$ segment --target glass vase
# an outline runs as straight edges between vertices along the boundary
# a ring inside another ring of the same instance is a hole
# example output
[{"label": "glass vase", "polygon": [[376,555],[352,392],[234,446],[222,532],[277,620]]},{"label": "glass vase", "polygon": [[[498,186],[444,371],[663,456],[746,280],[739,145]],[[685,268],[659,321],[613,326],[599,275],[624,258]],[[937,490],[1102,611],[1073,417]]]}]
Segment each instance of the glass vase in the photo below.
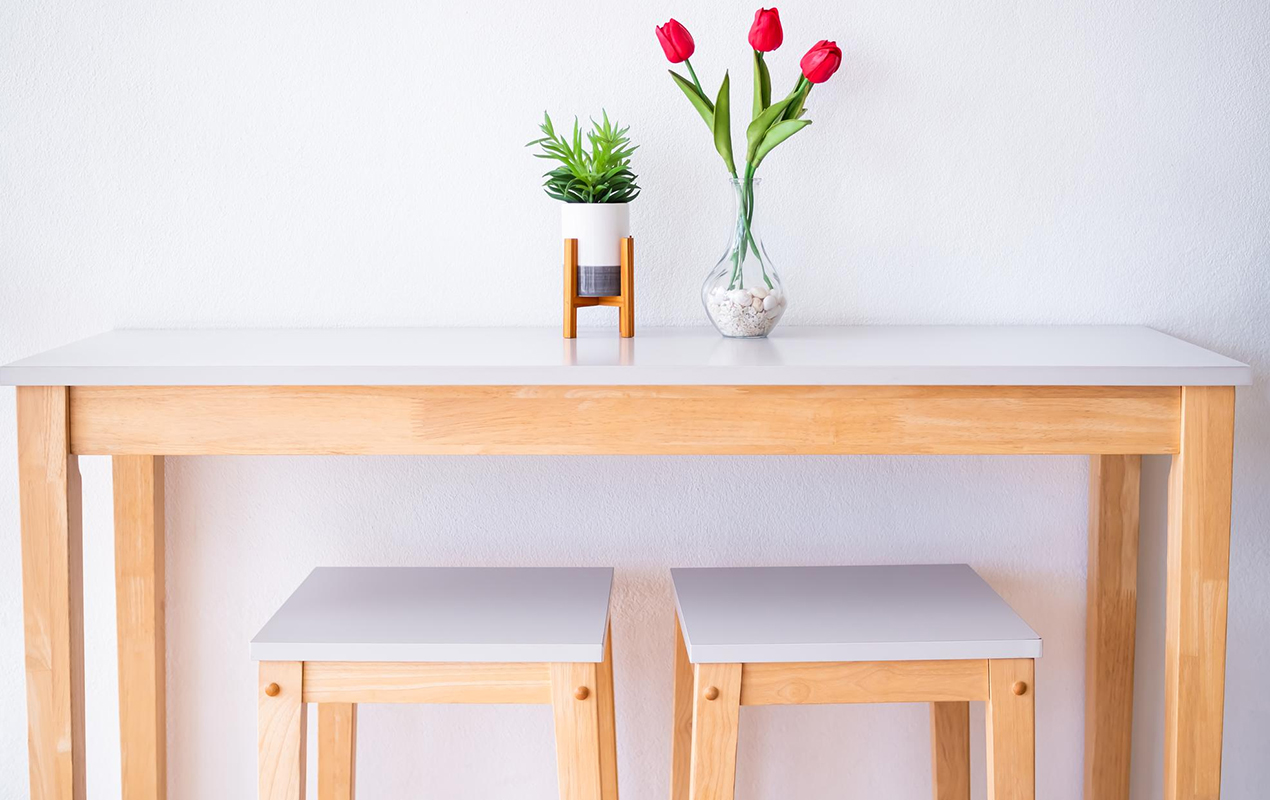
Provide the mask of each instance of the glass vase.
[{"label": "glass vase", "polygon": [[761,181],[757,179],[733,178],[730,183],[734,203],[728,247],[723,256],[707,276],[702,288],[702,298],[708,317],[720,334],[730,338],[764,338],[778,325],[789,303],[780,278],[765,248],[756,223],[755,193]]}]

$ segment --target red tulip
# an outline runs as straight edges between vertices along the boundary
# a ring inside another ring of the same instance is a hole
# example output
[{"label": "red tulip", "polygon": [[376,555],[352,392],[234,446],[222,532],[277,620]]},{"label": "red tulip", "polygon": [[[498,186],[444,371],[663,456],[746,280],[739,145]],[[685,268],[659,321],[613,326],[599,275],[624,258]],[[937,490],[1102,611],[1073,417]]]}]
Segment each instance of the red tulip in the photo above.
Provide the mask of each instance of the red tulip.
[{"label": "red tulip", "polygon": [[768,52],[773,51],[780,47],[783,41],[783,33],[777,8],[767,9],[760,8],[756,13],[753,24],[750,30],[748,40],[754,50],[762,52]]},{"label": "red tulip", "polygon": [[842,56],[841,50],[835,43],[827,40],[822,40],[810,49],[801,60],[800,66],[805,77],[812,83],[822,83],[828,80],[837,70],[841,66]]},{"label": "red tulip", "polygon": [[666,56],[671,63],[680,63],[690,58],[695,51],[695,44],[691,35],[684,26],[672,18],[662,26],[656,27],[656,34]]}]

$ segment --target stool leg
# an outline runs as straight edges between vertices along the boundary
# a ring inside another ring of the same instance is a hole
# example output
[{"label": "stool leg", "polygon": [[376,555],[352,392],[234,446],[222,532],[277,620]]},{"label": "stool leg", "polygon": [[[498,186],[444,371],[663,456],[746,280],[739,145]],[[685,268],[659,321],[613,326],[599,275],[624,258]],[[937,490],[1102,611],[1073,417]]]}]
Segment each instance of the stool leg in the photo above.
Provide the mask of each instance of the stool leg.
[{"label": "stool leg", "polygon": [[318,800],[354,800],[355,791],[356,735],[357,705],[350,703],[320,703],[318,707],[318,732],[319,740],[318,763]]},{"label": "stool leg", "polygon": [[695,675],[693,703],[690,792],[690,800],[734,800],[742,664],[697,664],[694,668]]},{"label": "stool leg", "polygon": [[258,800],[305,800],[306,707],[302,700],[302,664],[298,662],[260,662],[258,693],[258,763],[259,767]]},{"label": "stool leg", "polygon": [[604,660],[598,667],[596,682],[599,725],[600,764],[602,797],[606,800],[618,800],[617,759],[615,705],[612,654],[612,632],[610,626],[606,632],[606,644]]},{"label": "stool leg", "polygon": [[610,800],[604,791],[600,704],[602,699],[598,677],[601,665],[594,663],[557,663],[551,665],[551,687],[557,754],[558,774],[561,800]]},{"label": "stool leg", "polygon": [[932,754],[932,776],[934,800],[970,800],[969,702],[932,702],[931,707]]},{"label": "stool leg", "polygon": [[1030,659],[989,660],[989,698],[987,704],[987,793],[989,800],[1035,800],[1035,773],[1034,662]]},{"label": "stool leg", "polygon": [[675,652],[672,739],[671,782],[671,800],[690,800],[690,776],[692,748],[694,680],[693,667],[689,660],[677,612],[675,618]]}]

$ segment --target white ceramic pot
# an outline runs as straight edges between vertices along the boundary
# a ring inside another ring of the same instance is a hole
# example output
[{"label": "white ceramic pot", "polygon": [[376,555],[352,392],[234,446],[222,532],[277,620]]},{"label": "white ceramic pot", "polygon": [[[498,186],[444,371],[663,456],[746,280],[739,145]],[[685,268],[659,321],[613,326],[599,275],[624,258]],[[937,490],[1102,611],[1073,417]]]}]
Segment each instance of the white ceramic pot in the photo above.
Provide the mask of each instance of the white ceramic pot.
[{"label": "white ceramic pot", "polygon": [[620,294],[620,263],[621,239],[630,236],[629,203],[562,203],[562,234],[565,239],[573,238],[578,240],[578,278],[579,296],[614,296]]}]

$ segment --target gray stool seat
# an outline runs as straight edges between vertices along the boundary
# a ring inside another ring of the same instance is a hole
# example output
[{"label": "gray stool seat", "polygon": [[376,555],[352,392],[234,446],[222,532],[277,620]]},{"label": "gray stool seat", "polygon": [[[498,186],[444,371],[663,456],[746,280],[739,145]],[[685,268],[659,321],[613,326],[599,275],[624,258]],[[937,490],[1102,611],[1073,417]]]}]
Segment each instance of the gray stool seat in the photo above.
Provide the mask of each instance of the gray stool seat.
[{"label": "gray stool seat", "polygon": [[1042,639],[967,564],[948,565],[718,568],[684,568],[672,570],[680,624],[691,663],[777,663],[1039,658]]},{"label": "gray stool seat", "polygon": [[612,568],[503,568],[341,567],[315,569],[251,641],[251,658],[258,661],[578,663],[604,661]]}]

